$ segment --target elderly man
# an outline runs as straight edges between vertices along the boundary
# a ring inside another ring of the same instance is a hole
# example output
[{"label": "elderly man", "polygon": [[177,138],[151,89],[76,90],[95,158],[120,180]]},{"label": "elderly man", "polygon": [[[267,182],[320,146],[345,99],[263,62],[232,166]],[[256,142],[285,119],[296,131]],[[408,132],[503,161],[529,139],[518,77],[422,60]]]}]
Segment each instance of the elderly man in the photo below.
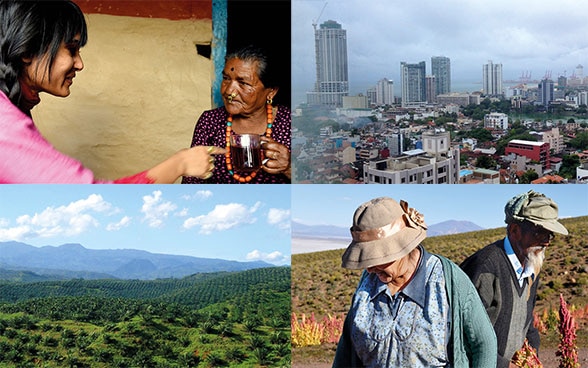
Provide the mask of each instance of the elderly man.
[{"label": "elderly man", "polygon": [[390,198],[381,197],[362,204],[355,212],[351,230],[352,240],[342,258],[342,266],[351,269],[364,269],[352,302],[337,349],[333,367],[439,367],[446,366],[459,367],[494,368],[496,364],[496,338],[489,319],[474,287],[467,276],[456,264],[441,256],[428,253],[420,243],[426,238],[426,227],[423,216],[403,201],[399,203]]},{"label": "elderly man", "polygon": [[526,338],[531,346],[538,350],[540,341],[538,332],[533,325],[533,311],[535,304],[539,274],[545,255],[545,250],[556,233],[568,235],[567,229],[558,222],[558,205],[543,194],[531,191],[514,197],[505,206],[506,237],[486,246],[466,259],[461,266],[476,287],[496,332],[498,345],[498,367],[509,367],[514,354],[522,347]]}]

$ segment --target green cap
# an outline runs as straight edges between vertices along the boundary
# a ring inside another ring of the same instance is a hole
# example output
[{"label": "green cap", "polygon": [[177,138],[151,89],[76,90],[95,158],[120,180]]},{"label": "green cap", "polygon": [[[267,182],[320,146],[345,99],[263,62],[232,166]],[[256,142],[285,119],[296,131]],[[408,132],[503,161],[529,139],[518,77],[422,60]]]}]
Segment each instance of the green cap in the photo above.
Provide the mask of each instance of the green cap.
[{"label": "green cap", "polygon": [[505,222],[509,223],[517,221],[528,221],[545,229],[559,234],[568,235],[568,231],[562,224],[558,222],[558,206],[553,200],[540,193],[531,190],[526,193],[516,196],[509,200],[505,207]]}]

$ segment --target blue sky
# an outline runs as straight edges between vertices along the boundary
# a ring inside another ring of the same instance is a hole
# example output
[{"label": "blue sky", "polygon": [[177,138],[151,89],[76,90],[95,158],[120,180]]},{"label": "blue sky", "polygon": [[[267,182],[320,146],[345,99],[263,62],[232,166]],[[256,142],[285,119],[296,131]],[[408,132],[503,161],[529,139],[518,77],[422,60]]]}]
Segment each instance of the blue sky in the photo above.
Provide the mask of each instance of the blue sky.
[{"label": "blue sky", "polygon": [[532,189],[551,198],[558,204],[560,218],[584,216],[588,215],[588,185],[580,185],[454,185],[327,185],[316,184],[312,185],[292,185],[292,206],[291,210],[292,220],[308,225],[330,225],[348,227],[352,226],[352,217],[355,210],[359,205],[373,198],[384,196],[407,201],[409,205],[424,215],[425,221],[429,226],[448,220],[461,220],[470,221],[484,228],[496,228],[504,226],[504,205],[514,196]]},{"label": "blue sky", "polygon": [[242,261],[262,260],[277,265],[289,264],[291,251],[290,238],[290,185],[45,185],[0,185],[0,241],[18,241],[37,246],[51,245],[56,246],[67,243],[79,243],[89,249],[109,249],[132,248],[156,253],[175,254]]}]

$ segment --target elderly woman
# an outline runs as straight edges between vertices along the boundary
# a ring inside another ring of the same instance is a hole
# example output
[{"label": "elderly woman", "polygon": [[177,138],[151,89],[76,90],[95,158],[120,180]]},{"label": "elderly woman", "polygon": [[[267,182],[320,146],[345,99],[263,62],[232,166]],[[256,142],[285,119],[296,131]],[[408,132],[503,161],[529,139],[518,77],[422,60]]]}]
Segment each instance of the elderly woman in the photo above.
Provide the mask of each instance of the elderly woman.
[{"label": "elderly woman", "polygon": [[226,55],[221,92],[225,106],[204,112],[197,122],[193,136],[192,145],[225,146],[230,152],[231,146],[227,143],[230,136],[236,134],[252,134],[261,136],[264,159],[260,168],[252,172],[239,172],[234,166],[229,152],[223,157],[217,156],[215,160],[215,168],[211,177],[207,180],[185,177],[181,183],[290,183],[290,168],[291,116],[289,108],[281,105],[273,106],[273,100],[278,92],[277,79],[265,55],[257,48],[250,46]]},{"label": "elderly woman", "polygon": [[152,168],[131,176],[112,181],[96,178],[92,172],[78,161],[56,150],[40,133],[32,119],[31,109],[39,103],[41,91],[59,97],[67,97],[76,74],[82,71],[84,66],[79,49],[86,44],[88,35],[84,16],[78,6],[71,1],[22,1],[0,0],[0,183],[171,183],[185,175],[204,177],[210,176],[213,168],[212,155],[225,153],[225,149],[220,147],[198,147],[184,149]]},{"label": "elderly woman", "polygon": [[352,241],[341,258],[343,267],[351,269],[365,269],[353,297],[352,302],[337,349],[333,367],[496,367],[496,338],[490,321],[473,285],[457,265],[441,256],[428,253],[420,243],[426,238],[426,227],[423,216],[402,201],[398,203],[391,198],[384,197],[374,199],[359,206],[355,213],[351,231]]}]

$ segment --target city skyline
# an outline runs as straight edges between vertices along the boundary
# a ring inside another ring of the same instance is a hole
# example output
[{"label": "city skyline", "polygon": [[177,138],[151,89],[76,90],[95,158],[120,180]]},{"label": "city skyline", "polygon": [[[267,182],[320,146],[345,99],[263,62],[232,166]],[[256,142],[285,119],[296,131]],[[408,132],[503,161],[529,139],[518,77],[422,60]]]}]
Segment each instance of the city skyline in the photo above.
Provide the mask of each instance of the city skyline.
[{"label": "city skyline", "polygon": [[504,66],[504,80],[516,80],[524,74],[531,75],[532,80],[539,79],[549,72],[554,79],[559,75],[571,76],[577,66],[588,63],[588,39],[582,36],[588,33],[588,26],[584,21],[588,13],[587,9],[575,1],[563,1],[556,6],[545,2],[515,2],[497,1],[481,3],[474,3],[457,0],[440,3],[429,1],[410,2],[392,1],[375,1],[366,6],[357,0],[342,0],[335,5],[324,1],[310,0],[292,0],[292,66],[294,106],[306,101],[304,93],[311,91],[315,82],[314,34],[312,25],[330,20],[338,22],[347,32],[350,94],[366,93],[367,88],[374,86],[382,78],[393,79],[397,95],[399,95],[401,62],[413,63],[426,62],[427,74],[431,74],[431,57],[444,56],[451,59],[452,91],[461,91],[466,85],[469,91],[482,89],[482,67],[490,60]]}]

